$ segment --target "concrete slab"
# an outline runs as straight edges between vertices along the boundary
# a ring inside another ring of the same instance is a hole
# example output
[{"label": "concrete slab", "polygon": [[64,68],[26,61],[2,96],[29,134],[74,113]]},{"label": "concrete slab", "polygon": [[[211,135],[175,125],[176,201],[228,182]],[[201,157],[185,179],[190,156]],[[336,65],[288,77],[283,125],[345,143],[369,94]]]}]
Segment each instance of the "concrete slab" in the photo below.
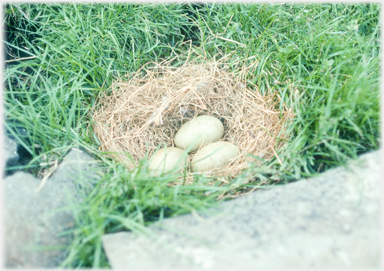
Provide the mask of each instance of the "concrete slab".
[{"label": "concrete slab", "polygon": [[315,178],[305,179],[284,186],[280,186],[264,191],[259,191],[231,201],[221,203],[218,208],[199,213],[200,217],[196,217],[191,214],[164,220],[149,227],[153,236],[136,235],[130,231],[103,235],[103,246],[112,268],[175,268],[188,267],[211,268],[281,268],[314,267],[327,268],[350,267],[380,267],[379,187],[380,175],[380,153],[376,151],[361,156],[358,160],[349,162],[346,167],[341,167],[330,170]]},{"label": "concrete slab", "polygon": [[67,155],[56,171],[47,181],[40,191],[37,191],[41,181],[30,174],[18,172],[4,179],[5,213],[4,219],[5,225],[5,266],[9,268],[58,268],[67,255],[66,250],[73,237],[69,234],[63,235],[64,232],[72,229],[75,222],[73,213],[79,211],[76,207],[92,184],[98,180],[98,176],[95,170],[95,161],[90,155],[77,149],[72,149]]}]

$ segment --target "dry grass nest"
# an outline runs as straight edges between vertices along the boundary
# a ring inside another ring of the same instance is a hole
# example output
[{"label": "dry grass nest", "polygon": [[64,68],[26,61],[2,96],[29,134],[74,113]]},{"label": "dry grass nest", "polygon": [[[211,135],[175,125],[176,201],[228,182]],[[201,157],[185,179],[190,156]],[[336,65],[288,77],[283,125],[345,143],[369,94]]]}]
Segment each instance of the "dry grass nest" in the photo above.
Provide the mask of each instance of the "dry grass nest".
[{"label": "dry grass nest", "polygon": [[[136,72],[115,80],[112,85],[110,91],[101,93],[98,98],[93,113],[93,129],[101,144],[99,149],[108,153],[110,157],[122,162],[129,169],[135,168],[146,155],[150,157],[159,146],[174,146],[174,136],[182,124],[191,119],[201,115],[211,115],[220,119],[225,127],[224,136],[221,140],[230,142],[239,147],[241,154],[233,160],[224,168],[208,173],[209,176],[235,176],[248,166],[248,162],[254,162],[259,161],[246,154],[251,154],[268,160],[277,155],[277,150],[282,147],[287,138],[284,124],[293,117],[292,110],[284,106],[283,110],[276,109],[280,102],[280,98],[277,94],[264,96],[260,94],[257,87],[245,80],[249,66],[243,66],[236,71],[230,71],[229,57],[222,57],[218,60],[210,60],[199,58],[192,60],[186,59],[183,64],[175,65],[177,58],[170,59],[157,63],[149,63]],[[187,175],[192,176],[192,172]]]}]

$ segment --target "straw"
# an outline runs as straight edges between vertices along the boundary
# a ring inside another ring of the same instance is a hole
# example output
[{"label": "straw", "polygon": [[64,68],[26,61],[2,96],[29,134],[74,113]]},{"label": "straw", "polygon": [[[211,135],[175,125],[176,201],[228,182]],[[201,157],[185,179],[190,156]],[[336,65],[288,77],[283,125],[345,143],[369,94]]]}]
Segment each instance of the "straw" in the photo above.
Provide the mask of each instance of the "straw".
[{"label": "straw", "polygon": [[[137,72],[115,80],[111,87],[110,92],[104,92],[99,95],[93,114],[93,128],[101,143],[100,150],[107,152],[109,156],[121,162],[130,170],[136,167],[143,158],[147,155],[151,156],[159,145],[174,146],[174,136],[183,123],[200,115],[211,115],[220,119],[223,123],[225,130],[223,140],[234,144],[239,147],[241,154],[237,157],[226,167],[206,174],[212,176],[235,176],[248,166],[248,162],[255,162],[253,157],[246,156],[247,153],[267,159],[278,157],[276,153],[286,141],[284,123],[293,118],[292,110],[285,107],[281,112],[276,106],[281,103],[278,95],[270,95],[264,96],[259,93],[257,86],[250,86],[244,79],[247,72],[247,67],[243,66],[237,72],[229,70],[235,62],[229,63],[230,57],[226,56],[217,60],[197,58],[193,61],[188,57],[182,66],[173,64],[176,58],[164,60],[158,63],[149,63]],[[258,65],[251,62],[250,66]]]}]

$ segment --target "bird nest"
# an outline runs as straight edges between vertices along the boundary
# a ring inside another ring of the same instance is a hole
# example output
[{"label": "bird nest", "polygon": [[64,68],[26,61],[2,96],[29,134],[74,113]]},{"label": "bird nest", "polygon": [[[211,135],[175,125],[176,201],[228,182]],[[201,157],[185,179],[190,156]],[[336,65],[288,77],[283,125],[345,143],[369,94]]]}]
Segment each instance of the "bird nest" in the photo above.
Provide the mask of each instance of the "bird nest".
[{"label": "bird nest", "polygon": [[[249,67],[257,65],[257,61],[248,66],[237,65],[238,69],[234,69],[234,60],[227,57],[222,57],[218,60],[199,57],[190,60],[188,56],[183,62],[178,57],[155,63],[149,63],[136,72],[117,79],[113,82],[108,92],[101,92],[97,100],[93,114],[93,129],[100,142],[100,150],[108,153],[110,157],[121,162],[130,170],[138,166],[146,157],[150,157],[160,146],[174,147],[174,136],[182,124],[200,115],[209,115],[214,116],[221,120],[224,126],[224,137],[220,140],[227,141],[239,147],[240,155],[231,161],[226,167],[207,173],[211,176],[236,176],[252,162],[256,162],[255,156],[268,160],[277,155],[276,153],[285,143],[287,139],[285,123],[293,117],[292,110],[284,106],[280,106],[280,97],[276,94],[262,95],[256,85],[252,85],[246,78],[249,74]],[[194,153],[189,154],[191,158]]]}]

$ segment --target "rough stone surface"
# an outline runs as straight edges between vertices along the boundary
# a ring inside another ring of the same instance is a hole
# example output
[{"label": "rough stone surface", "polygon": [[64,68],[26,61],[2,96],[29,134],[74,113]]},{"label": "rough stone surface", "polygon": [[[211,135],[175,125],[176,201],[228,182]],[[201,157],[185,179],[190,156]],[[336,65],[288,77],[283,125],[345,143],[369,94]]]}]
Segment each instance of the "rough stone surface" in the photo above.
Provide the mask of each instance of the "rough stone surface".
[{"label": "rough stone surface", "polygon": [[[88,188],[97,178],[96,172],[92,172],[92,158],[86,153],[73,148],[39,192],[36,191],[41,181],[26,173],[18,172],[4,179],[5,211],[5,237],[6,267],[33,268],[43,267],[47,268],[58,267],[67,255],[65,250],[72,239],[72,235],[60,235],[75,225],[73,215],[76,210],[76,205],[82,198],[83,189],[77,188]],[[78,182],[90,177],[91,181],[81,182],[82,186],[78,186]]]},{"label": "rough stone surface", "polygon": [[17,152],[17,147],[18,147],[16,142],[10,138],[6,136],[5,135],[4,150],[4,159],[6,166],[11,166],[15,165],[18,161],[19,160],[19,156]]},{"label": "rough stone surface", "polygon": [[100,168],[97,165],[98,162],[95,160],[86,152],[76,148],[72,148],[70,152],[66,155],[59,167],[52,175],[49,179],[48,182],[77,187],[78,189],[73,191],[83,192],[85,193],[92,189],[93,187],[99,179],[99,175],[98,172]]},{"label": "rough stone surface", "polygon": [[379,152],[373,152],[364,155],[342,167],[330,170],[315,178],[305,179],[283,186],[250,194],[234,200],[221,203],[219,207],[194,216],[190,214],[164,220],[149,227],[153,235],[149,237],[128,232],[103,235],[103,246],[112,268],[171,268],[189,267],[212,268],[292,268],[305,267],[335,268],[350,267],[359,268],[380,267],[379,196],[380,164]]}]

